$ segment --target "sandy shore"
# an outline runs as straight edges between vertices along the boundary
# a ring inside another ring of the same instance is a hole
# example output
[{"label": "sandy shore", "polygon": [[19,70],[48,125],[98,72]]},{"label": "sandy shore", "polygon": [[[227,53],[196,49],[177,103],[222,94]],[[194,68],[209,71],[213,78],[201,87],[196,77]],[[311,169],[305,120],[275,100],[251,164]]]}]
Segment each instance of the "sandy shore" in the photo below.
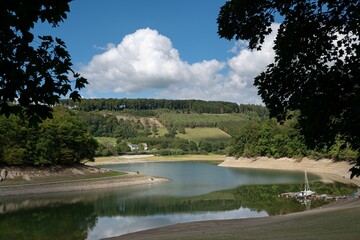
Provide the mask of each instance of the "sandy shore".
[{"label": "sandy shore", "polygon": [[305,158],[299,160],[288,158],[283,158],[277,159],[264,157],[252,158],[237,158],[227,157],[225,161],[218,165],[224,167],[246,168],[265,169],[280,170],[299,171],[305,171],[313,173],[320,176],[323,181],[334,181],[346,183],[351,183],[360,186],[360,179],[358,178],[350,179],[350,174],[349,170],[353,165],[347,162],[335,162],[329,159],[314,160]]}]

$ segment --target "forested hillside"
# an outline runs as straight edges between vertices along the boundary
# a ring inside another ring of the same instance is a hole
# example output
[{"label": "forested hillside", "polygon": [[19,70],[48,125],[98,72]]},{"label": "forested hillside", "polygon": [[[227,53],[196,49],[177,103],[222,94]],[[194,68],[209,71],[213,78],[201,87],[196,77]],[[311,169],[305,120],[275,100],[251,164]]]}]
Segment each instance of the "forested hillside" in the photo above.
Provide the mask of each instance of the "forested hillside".
[{"label": "forested hillside", "polygon": [[[220,153],[232,156],[240,156],[253,157],[257,156],[280,157],[291,157],[300,158],[306,156],[313,158],[332,158],[336,160],[352,160],[357,158],[359,152],[354,150],[339,135],[332,146],[310,149],[306,147],[303,137],[297,127],[297,112],[293,113],[292,118],[280,125],[273,119],[269,119],[267,109],[258,105],[239,105],[235,113],[199,113],[189,109],[148,108],[140,106],[155,106],[137,98],[140,110],[132,109],[126,109],[114,111],[101,111],[99,107],[92,111],[85,111],[77,106],[74,110],[87,124],[92,135],[98,137],[112,137],[117,144],[113,144],[106,138],[99,139],[102,144],[97,154],[104,155],[112,155],[130,151],[127,143],[139,144],[146,143],[149,148],[145,151],[158,154],[213,153]],[[229,138],[225,138],[220,135],[214,138],[209,136],[220,130],[228,134]],[[200,101],[205,106],[209,105],[218,106],[223,102],[210,102]],[[104,106],[110,106],[104,99],[92,102]],[[144,151],[141,146],[137,151]],[[184,104],[192,102],[184,100]],[[185,106],[178,103],[177,106]],[[113,103],[113,99],[108,100]]]},{"label": "forested hillside", "polygon": [[210,113],[215,114],[247,112],[254,111],[259,113],[259,115],[264,116],[268,114],[267,109],[261,106],[255,105],[239,105],[233,102],[215,101],[191,100],[177,100],[155,99],[125,99],[82,99],[81,103],[68,100],[61,100],[59,105],[68,107],[83,111],[112,111],[135,110],[151,110],[164,109],[180,111],[186,113]]},{"label": "forested hillside", "polygon": [[[82,104],[88,108],[65,104],[65,99],[62,103],[65,107],[54,107],[54,118],[46,120],[33,129],[26,121],[14,116],[0,118],[0,163],[11,164],[49,165],[56,164],[69,164],[78,163],[84,160],[93,160],[94,156],[103,156],[133,153],[146,153],[166,155],[219,153],[234,156],[254,157],[259,156],[300,158],[306,156],[313,158],[321,158],[325,157],[337,160],[354,160],[359,156],[359,152],[353,149],[341,136],[337,136],[333,145],[320,148],[308,149],[297,126],[297,112],[292,113],[292,118],[279,125],[275,119],[269,119],[266,108],[262,106],[229,104],[221,102],[211,102],[199,101],[197,106],[203,110],[208,106],[217,106],[211,109],[216,109],[220,106],[232,106],[233,112],[225,113],[198,113],[193,106],[189,108],[174,108],[174,106],[184,106],[193,102],[191,100],[177,101],[164,100],[164,104],[172,104],[172,109],[166,108],[161,104],[159,109],[154,107],[157,101],[151,98],[149,104],[143,99],[132,100],[122,102],[135,107],[112,110],[107,106],[114,106],[124,100],[85,100]],[[132,101],[139,105],[130,105]]]},{"label": "forested hillside", "polygon": [[[146,143],[148,147],[147,152],[158,154],[210,153],[211,152],[226,154],[225,149],[230,143],[232,134],[227,132],[232,124],[240,124],[246,119],[260,119],[268,117],[268,113],[265,107],[257,105],[238,105],[234,103],[214,101],[188,100],[122,99],[86,99],[81,102],[83,103],[75,105],[70,101],[63,100],[61,104],[66,107],[71,109],[81,120],[85,122],[88,129],[92,136],[96,137],[100,143],[100,147],[96,154],[101,155],[115,155],[131,151],[128,146],[131,143],[140,146],[137,151],[143,151],[142,144]],[[196,141],[192,136],[196,132]],[[195,128],[199,129],[195,131],[189,130]],[[209,130],[200,130],[205,127]]]}]

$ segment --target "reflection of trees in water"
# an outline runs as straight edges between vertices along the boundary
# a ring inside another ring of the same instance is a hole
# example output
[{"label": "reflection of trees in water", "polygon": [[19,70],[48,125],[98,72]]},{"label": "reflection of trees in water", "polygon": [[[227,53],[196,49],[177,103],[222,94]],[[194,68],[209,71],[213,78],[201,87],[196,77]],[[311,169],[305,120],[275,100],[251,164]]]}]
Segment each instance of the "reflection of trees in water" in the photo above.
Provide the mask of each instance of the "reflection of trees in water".
[{"label": "reflection of trees in water", "polygon": [[279,198],[278,195],[290,189],[300,189],[300,185],[254,185],[252,186],[241,186],[237,188],[228,190],[218,191],[203,195],[194,197],[180,197],[158,196],[145,196],[137,198],[113,198],[109,197],[96,202],[94,207],[96,212],[102,216],[145,216],[159,214],[190,213],[192,212],[225,211],[236,210],[240,208],[248,208],[256,212],[266,211],[270,215],[276,215],[306,210],[299,202],[294,199]]},{"label": "reflection of trees in water", "polygon": [[151,198],[143,199],[129,199],[122,202],[118,207],[113,215],[130,216],[144,216],[158,214],[188,213],[194,212],[213,211],[222,211],[238,209],[242,206],[238,201],[231,199],[218,199],[196,200],[180,198],[156,197]]},{"label": "reflection of trees in water", "polygon": [[[234,189],[218,191],[199,196],[191,197],[147,196],[137,197],[130,192],[114,190],[92,192],[79,194],[57,195],[25,198],[11,201],[0,201],[4,211],[0,215],[0,228],[1,238],[8,239],[55,239],[86,239],[88,231],[95,227],[98,217],[135,216],[144,216],[162,214],[209,212],[236,210],[240,208],[246,208],[259,212],[264,211],[271,215],[283,214],[305,210],[305,206],[300,203],[293,198],[286,198],[278,197],[281,193],[298,191],[303,188],[302,184],[285,185],[261,185],[241,186]],[[345,195],[356,191],[356,187],[338,183],[332,184],[312,183],[312,188],[319,193],[324,193],[338,195]],[[317,207],[326,202],[323,201],[312,201],[312,207]]]},{"label": "reflection of trees in water", "polygon": [[15,196],[5,197],[0,200],[0,214],[8,213],[26,210],[48,206],[62,205],[66,204],[83,203],[89,203],[96,202],[102,195],[101,191],[97,192],[93,191],[87,191],[89,192],[84,191],[84,192],[55,193],[37,195]]},{"label": "reflection of trees in water", "polygon": [[[117,207],[113,213],[107,205],[107,214],[126,216],[141,216],[157,214],[187,213],[192,212],[217,211],[225,211],[238,209],[241,207],[250,209],[259,212],[264,211],[271,215],[277,215],[284,214],[306,210],[306,206],[300,203],[294,198],[283,198],[278,196],[285,192],[296,192],[303,188],[302,184],[289,184],[277,185],[273,185],[254,185],[240,186],[234,189],[213,192],[205,195],[193,197],[149,197],[133,199],[127,199],[117,203]],[[312,187],[322,193],[341,195],[349,194],[357,190],[355,186],[338,183],[328,184],[318,182],[312,184]],[[325,200],[319,199],[311,203],[313,208],[319,207],[327,203]]]},{"label": "reflection of trees in water", "polygon": [[93,229],[97,221],[97,217],[94,213],[93,205],[85,203],[74,203],[76,204],[49,205],[38,208],[10,213],[2,214],[0,220],[0,226],[1,238],[6,239],[67,239],[86,239],[87,237],[88,230]]}]

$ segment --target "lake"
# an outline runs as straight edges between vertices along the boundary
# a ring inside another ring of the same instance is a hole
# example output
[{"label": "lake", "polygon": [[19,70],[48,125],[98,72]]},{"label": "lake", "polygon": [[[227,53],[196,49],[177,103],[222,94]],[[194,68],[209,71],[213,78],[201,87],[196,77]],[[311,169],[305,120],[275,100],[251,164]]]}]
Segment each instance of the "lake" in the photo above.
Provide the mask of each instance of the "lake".
[{"label": "lake", "polygon": [[[88,191],[84,192],[40,195],[23,197],[8,197],[0,200],[0,238],[9,239],[96,239],[120,235],[141,230],[185,222],[220,219],[230,219],[268,216],[273,211],[278,211],[261,206],[257,207],[243,198],[246,194],[238,190],[231,190],[239,186],[270,184],[304,183],[304,172],[273,171],[246,169],[225,168],[219,167],[212,163],[202,162],[165,162],[163,163],[144,163],[109,165],[101,167],[115,170],[138,171],[145,174],[167,178],[171,181],[163,183]],[[309,180],[315,180],[316,176],[309,174]]]}]

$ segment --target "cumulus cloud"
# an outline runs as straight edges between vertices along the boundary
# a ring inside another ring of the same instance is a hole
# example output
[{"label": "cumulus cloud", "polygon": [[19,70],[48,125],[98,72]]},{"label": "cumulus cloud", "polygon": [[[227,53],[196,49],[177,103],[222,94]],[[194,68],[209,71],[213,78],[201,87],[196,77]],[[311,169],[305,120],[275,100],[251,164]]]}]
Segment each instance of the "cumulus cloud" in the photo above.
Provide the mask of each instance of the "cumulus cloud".
[{"label": "cumulus cloud", "polygon": [[262,50],[258,52],[253,52],[245,48],[243,42],[236,44],[232,50],[234,56],[224,63],[214,59],[190,64],[180,58],[178,50],[174,48],[170,39],[160,34],[155,30],[147,28],[138,30],[134,33],[126,36],[118,45],[108,44],[104,52],[93,57],[91,61],[80,69],[80,73],[90,81],[90,92],[94,93],[93,97],[97,96],[94,92],[99,94],[106,93],[119,93],[134,94],[150,90],[155,92],[153,98],[157,97],[175,99],[190,99],[219,100],[232,101],[240,103],[262,103],[253,84],[253,78],[265,69],[266,65],[273,61],[274,55],[272,48],[272,43],[276,34],[270,35],[266,40]]},{"label": "cumulus cloud", "polygon": [[107,45],[103,47],[104,46],[99,46],[95,45],[92,47],[98,50],[106,51],[116,46],[114,43],[107,43]]}]

